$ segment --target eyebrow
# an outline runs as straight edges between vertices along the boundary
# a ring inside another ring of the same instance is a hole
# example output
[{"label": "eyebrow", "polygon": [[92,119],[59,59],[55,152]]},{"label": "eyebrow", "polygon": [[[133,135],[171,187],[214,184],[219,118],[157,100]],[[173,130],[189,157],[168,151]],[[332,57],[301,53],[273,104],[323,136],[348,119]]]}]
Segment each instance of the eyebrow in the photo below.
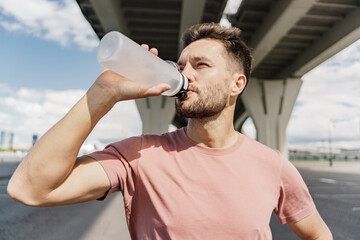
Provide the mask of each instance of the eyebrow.
[{"label": "eyebrow", "polygon": [[[194,57],[190,57],[190,61],[205,61],[212,62],[209,58],[202,56],[196,56]],[[178,65],[182,65],[183,63],[183,62],[179,60],[177,63]]]}]

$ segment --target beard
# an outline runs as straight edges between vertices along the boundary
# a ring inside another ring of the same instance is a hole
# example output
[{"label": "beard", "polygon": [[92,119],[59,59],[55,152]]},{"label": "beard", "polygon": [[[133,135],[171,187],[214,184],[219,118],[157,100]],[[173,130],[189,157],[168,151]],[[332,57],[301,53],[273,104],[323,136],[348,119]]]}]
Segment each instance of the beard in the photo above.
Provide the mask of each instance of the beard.
[{"label": "beard", "polygon": [[214,86],[209,86],[201,89],[193,87],[193,90],[195,90],[198,98],[190,103],[185,103],[186,99],[184,100],[176,99],[175,103],[176,111],[180,116],[187,118],[193,118],[198,119],[211,117],[221,112],[225,107],[227,103],[228,96],[225,92],[225,87],[219,84]]}]

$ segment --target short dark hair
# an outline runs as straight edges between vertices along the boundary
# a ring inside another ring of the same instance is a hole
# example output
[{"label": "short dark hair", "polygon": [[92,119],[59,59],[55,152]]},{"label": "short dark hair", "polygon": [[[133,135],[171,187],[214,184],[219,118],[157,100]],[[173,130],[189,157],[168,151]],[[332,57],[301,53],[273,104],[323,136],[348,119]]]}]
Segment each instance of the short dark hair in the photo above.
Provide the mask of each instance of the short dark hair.
[{"label": "short dark hair", "polygon": [[187,29],[183,34],[181,39],[183,42],[185,47],[195,41],[202,39],[214,39],[218,40],[222,42],[228,54],[234,58],[238,64],[243,70],[248,82],[250,75],[252,62],[252,58],[250,50],[246,45],[240,38],[241,29],[233,27],[226,28],[217,23],[203,23],[201,24],[197,24]]}]

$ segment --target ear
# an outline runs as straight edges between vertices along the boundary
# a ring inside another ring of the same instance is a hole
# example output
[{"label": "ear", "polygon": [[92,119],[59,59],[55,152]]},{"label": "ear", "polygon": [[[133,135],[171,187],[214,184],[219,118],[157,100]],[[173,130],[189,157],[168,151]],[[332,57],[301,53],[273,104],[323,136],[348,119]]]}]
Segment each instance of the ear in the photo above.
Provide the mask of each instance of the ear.
[{"label": "ear", "polygon": [[233,78],[233,79],[231,87],[231,92],[230,96],[236,96],[240,95],[243,91],[246,85],[247,80],[245,75],[243,74],[238,73],[234,73]]}]

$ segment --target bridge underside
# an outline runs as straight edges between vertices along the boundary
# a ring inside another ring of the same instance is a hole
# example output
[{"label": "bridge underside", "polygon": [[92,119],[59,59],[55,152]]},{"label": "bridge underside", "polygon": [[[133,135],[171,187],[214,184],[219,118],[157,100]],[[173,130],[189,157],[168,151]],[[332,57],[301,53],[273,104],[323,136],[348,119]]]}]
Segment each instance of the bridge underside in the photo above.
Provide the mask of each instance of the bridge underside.
[{"label": "bridge underside", "polygon": [[[291,0],[287,1],[269,0],[243,0],[235,13],[226,16],[232,24],[242,30],[241,37],[247,45],[251,48],[254,59],[252,75],[249,86],[237,103],[234,121],[235,127],[239,130],[248,116],[252,117],[258,131],[258,140],[275,148],[285,151],[286,147],[286,126],[301,85],[301,76],[360,38],[360,0]],[[223,14],[227,0],[221,0],[118,0],[77,0],[84,15],[100,38],[109,31],[115,30],[123,33],[140,44],[146,43],[153,47],[159,48],[160,58],[176,61],[182,49],[179,39],[183,30],[194,24],[204,22],[219,22]],[[179,127],[186,125],[187,120],[175,115],[172,99],[163,97],[138,100],[136,101],[144,124],[144,132],[151,132],[160,133],[166,131],[169,123]],[[156,108],[157,114],[152,113],[151,108]],[[275,132],[270,129],[275,128]]]}]

